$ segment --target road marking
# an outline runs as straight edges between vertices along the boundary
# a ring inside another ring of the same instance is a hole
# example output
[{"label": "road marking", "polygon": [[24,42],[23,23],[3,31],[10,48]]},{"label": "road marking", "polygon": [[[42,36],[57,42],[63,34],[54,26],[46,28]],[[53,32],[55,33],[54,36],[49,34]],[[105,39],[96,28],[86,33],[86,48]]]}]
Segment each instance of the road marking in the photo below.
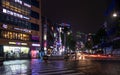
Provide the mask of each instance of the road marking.
[{"label": "road marking", "polygon": [[62,71],[56,72],[44,73],[40,73],[38,74],[46,75],[50,75],[57,74],[68,73],[75,72],[75,70],[69,70],[65,71]]},{"label": "road marking", "polygon": [[40,74],[41,71],[41,73],[46,72],[59,71],[68,70],[68,68],[54,68],[56,69],[50,68],[52,69],[45,69],[39,70],[41,69],[36,69],[33,71],[31,72],[36,72],[37,70]]},{"label": "road marking", "polygon": [[61,74],[64,75],[85,75],[85,73],[81,72],[79,73],[75,73],[65,74]]}]

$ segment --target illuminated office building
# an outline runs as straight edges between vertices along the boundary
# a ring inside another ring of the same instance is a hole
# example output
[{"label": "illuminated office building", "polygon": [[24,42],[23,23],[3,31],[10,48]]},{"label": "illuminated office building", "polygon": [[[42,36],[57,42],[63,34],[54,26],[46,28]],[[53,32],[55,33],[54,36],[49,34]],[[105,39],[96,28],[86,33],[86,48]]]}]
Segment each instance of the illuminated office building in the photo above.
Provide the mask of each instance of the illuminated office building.
[{"label": "illuminated office building", "polygon": [[0,57],[11,58],[30,58],[28,57],[36,58],[38,53],[40,49],[41,37],[41,10],[40,6],[41,0],[0,0]]}]

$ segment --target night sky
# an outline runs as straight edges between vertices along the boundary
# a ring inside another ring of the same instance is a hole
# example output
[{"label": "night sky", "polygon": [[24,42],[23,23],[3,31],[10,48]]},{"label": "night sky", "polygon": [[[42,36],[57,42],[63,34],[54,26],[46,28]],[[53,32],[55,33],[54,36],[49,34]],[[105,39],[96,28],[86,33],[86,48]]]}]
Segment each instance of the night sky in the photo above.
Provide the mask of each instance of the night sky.
[{"label": "night sky", "polygon": [[74,32],[78,31],[86,33],[90,33],[88,32],[95,33],[103,24],[105,20],[105,16],[104,15],[106,10],[107,10],[109,3],[110,5],[111,0],[42,0],[42,16],[45,16],[53,21],[53,22],[62,23],[62,22],[70,24],[72,27],[73,32],[76,33]]}]

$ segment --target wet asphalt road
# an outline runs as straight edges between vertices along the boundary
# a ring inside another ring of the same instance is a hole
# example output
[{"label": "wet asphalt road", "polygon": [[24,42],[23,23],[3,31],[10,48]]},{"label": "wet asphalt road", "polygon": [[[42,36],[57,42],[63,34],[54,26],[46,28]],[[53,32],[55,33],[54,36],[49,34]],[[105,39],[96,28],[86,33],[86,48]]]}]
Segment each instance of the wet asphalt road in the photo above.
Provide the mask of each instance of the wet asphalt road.
[{"label": "wet asphalt road", "polygon": [[5,61],[3,62],[3,66],[0,66],[0,75],[120,75],[120,60],[86,60],[72,61],[56,60],[52,61],[54,60],[49,60],[48,63],[45,63],[44,61],[37,59],[33,59],[31,60],[17,60]]}]

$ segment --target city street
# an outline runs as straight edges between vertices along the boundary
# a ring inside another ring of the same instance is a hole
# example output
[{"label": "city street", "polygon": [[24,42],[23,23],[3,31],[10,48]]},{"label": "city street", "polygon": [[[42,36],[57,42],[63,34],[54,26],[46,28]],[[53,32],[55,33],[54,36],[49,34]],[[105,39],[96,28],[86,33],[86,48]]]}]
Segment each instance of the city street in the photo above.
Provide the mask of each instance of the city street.
[{"label": "city street", "polygon": [[45,62],[38,59],[34,59],[30,60],[16,60],[4,61],[3,66],[0,66],[0,75],[119,75],[120,73],[120,61],[118,60],[86,60],[72,61],[56,60],[49,60],[48,63],[45,63]]}]

